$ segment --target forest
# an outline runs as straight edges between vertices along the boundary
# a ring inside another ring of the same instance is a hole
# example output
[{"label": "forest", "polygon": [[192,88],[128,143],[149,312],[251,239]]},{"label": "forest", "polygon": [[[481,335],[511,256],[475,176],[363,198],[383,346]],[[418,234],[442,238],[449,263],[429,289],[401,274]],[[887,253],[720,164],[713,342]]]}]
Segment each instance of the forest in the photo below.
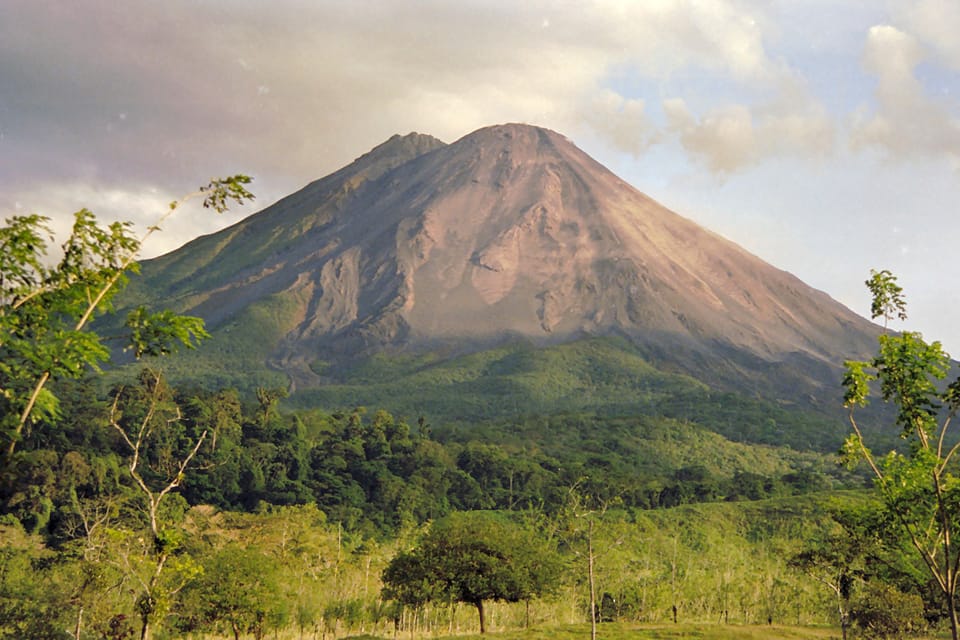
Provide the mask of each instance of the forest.
[{"label": "forest", "polygon": [[718,448],[709,436],[666,418],[652,425],[642,418],[599,421],[584,415],[529,419],[535,427],[579,444],[553,453],[478,440],[440,439],[442,430],[421,417],[411,425],[385,411],[284,411],[280,406],[282,391],[262,389],[251,399],[229,390],[176,389],[154,369],[144,368],[136,381],[92,400],[84,380],[61,384],[59,420],[32,425],[4,477],[0,590],[0,629],[9,637],[125,637],[151,625],[153,638],[216,634],[261,637],[278,630],[300,637],[333,637],[364,633],[451,633],[479,629],[476,613],[446,595],[383,589],[388,564],[423,542],[432,530],[471,515],[502,524],[496,536],[536,544],[535,556],[552,559],[548,582],[521,598],[500,594],[487,605],[488,628],[501,630],[531,625],[584,623],[590,619],[591,577],[597,621],[668,622],[817,625],[836,624],[837,596],[820,581],[847,574],[864,588],[849,596],[852,613],[877,584],[895,590],[883,597],[910,597],[902,607],[909,625],[924,629],[937,594],[897,546],[878,532],[893,529],[877,503],[863,489],[863,476],[824,473],[813,466],[793,471],[772,458],[754,466],[768,471],[724,473],[716,456],[700,454],[701,464],[687,464],[671,472],[652,470],[642,447],[625,445],[651,430],[671,434],[689,453]]},{"label": "forest", "polygon": [[[774,443],[771,435],[795,425],[801,434],[811,423],[759,402],[711,392],[684,394],[682,409],[608,412],[582,410],[497,416],[469,427],[381,409],[286,405],[284,387],[257,387],[251,392],[171,381],[163,374],[166,357],[178,348],[195,349],[206,336],[202,320],[138,307],[125,320],[133,365],[102,375],[111,354],[92,319],[105,312],[131,272],[140,243],[121,222],[104,228],[83,209],[56,265],[45,262],[47,222],[39,216],[13,217],[0,230],[0,426],[4,444],[0,474],[0,638],[256,638],[417,637],[512,631],[615,629],[624,624],[710,625],[715,628],[794,627],[873,638],[958,632],[957,599],[960,557],[953,541],[960,498],[954,455],[960,446],[947,428],[960,405],[960,380],[944,385],[953,363],[939,345],[911,332],[883,332],[872,360],[846,363],[842,384],[851,430],[838,455]],[[890,404],[891,431],[906,443],[902,450],[871,449],[877,431],[860,417],[874,392]],[[904,298],[891,273],[871,273],[875,319],[906,318]],[[197,193],[215,210],[247,196],[245,175],[212,182]],[[728,436],[753,430],[765,444],[730,440]]]}]

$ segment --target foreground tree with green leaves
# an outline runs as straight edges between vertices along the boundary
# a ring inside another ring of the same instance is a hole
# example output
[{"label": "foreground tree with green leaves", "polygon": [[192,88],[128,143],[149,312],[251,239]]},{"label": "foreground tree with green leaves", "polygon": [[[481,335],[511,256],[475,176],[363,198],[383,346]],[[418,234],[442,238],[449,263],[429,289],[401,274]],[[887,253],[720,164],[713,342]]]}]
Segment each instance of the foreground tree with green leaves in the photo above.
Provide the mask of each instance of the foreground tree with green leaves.
[{"label": "foreground tree with green leaves", "polygon": [[[245,187],[252,180],[243,174],[213,181],[179,201],[173,201],[141,238],[135,236],[129,221],[103,225],[85,208],[75,214],[72,231],[62,246],[62,254],[58,259],[47,256],[52,236],[48,218],[39,215],[13,216],[0,225],[0,441],[0,495],[15,494],[12,489],[24,480],[18,476],[24,467],[16,448],[30,425],[42,420],[52,423],[58,417],[60,401],[48,384],[58,380],[79,378],[108,360],[111,352],[91,323],[99,315],[111,310],[112,299],[125,287],[129,274],[138,272],[137,258],[142,245],[185,201],[203,195],[203,206],[223,213],[231,200],[240,204],[254,197]],[[140,583],[140,594],[135,607],[142,620],[141,638],[147,640],[152,622],[162,616],[169,599],[195,574],[195,565],[187,555],[177,555],[178,531],[163,524],[160,504],[182,481],[188,465],[203,442],[206,432],[199,436],[189,454],[163,469],[163,460],[147,460],[148,443],[180,420],[180,407],[173,407],[171,416],[163,416],[167,402],[157,393],[149,392],[146,397],[122,402],[118,391],[108,420],[129,449],[129,474],[145,498],[151,534],[147,539],[128,529],[110,529],[124,575]],[[128,347],[136,358],[168,354],[180,345],[191,348],[207,335],[201,319],[178,315],[167,310],[153,313],[140,306],[129,314],[124,324],[129,331]],[[79,603],[74,636],[81,637],[84,585],[73,599]],[[40,494],[41,513],[51,511],[50,497]],[[161,390],[160,377],[143,387]],[[78,513],[83,513],[80,500],[71,489]],[[50,472],[57,461],[56,454],[49,461]],[[48,516],[35,523],[39,530]],[[89,519],[83,520],[89,538]]]},{"label": "foreground tree with green leaves", "polygon": [[539,542],[533,533],[489,512],[463,512],[453,514],[434,524],[419,546],[412,551],[399,553],[383,571],[384,596],[408,606],[419,607],[429,602],[452,603],[461,601],[477,608],[481,634],[486,632],[484,603],[493,600],[519,602],[542,596],[550,592],[558,584],[561,567],[556,551]]},{"label": "foreground tree with green leaves", "polygon": [[[908,537],[919,558],[942,594],[954,640],[960,639],[957,604],[960,549],[954,539],[960,527],[960,485],[955,457],[960,443],[949,431],[952,420],[960,407],[960,378],[947,385],[942,384],[950,369],[951,361],[939,342],[926,343],[919,332],[890,333],[885,329],[893,318],[906,319],[906,305],[902,290],[891,272],[871,271],[871,277],[866,283],[873,296],[872,318],[883,318],[885,331],[879,338],[879,352],[871,361],[848,361],[843,381],[845,402],[853,432],[844,444],[842,455],[849,462],[866,461],[874,475],[876,488],[886,508]],[[878,387],[883,402],[892,403],[896,411],[895,424],[907,446],[906,452],[892,451],[882,456],[875,455],[867,445],[855,409],[868,405],[872,382]]]},{"label": "foreground tree with green leaves", "polygon": [[[254,197],[245,187],[252,180],[243,174],[215,180],[171,205],[139,239],[135,236],[129,221],[101,225],[87,208],[75,213],[72,232],[62,246],[62,255],[57,262],[47,255],[53,238],[48,218],[34,214],[8,218],[0,229],[0,436],[4,441],[4,459],[8,465],[27,426],[37,419],[55,416],[59,400],[48,388],[49,381],[65,378],[77,378],[109,359],[110,351],[90,325],[96,316],[110,310],[112,299],[123,289],[129,274],[138,272],[137,260],[142,244],[186,201],[203,195],[203,206],[223,213],[231,201],[240,204]],[[125,322],[130,332],[129,347],[136,357],[168,353],[179,344],[192,348],[197,340],[206,336],[201,319],[165,312],[151,313],[142,307],[132,311]]]}]

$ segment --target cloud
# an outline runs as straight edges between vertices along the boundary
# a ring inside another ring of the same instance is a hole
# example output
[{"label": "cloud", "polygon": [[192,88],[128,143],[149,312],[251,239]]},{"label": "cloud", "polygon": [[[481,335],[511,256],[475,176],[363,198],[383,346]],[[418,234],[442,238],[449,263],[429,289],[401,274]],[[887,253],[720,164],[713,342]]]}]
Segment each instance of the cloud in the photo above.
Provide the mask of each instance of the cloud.
[{"label": "cloud", "polygon": [[929,45],[939,60],[955,71],[960,71],[960,39],[956,38],[960,30],[960,4],[952,0],[912,0],[901,7],[899,14],[908,31],[913,34],[921,41]]},{"label": "cloud", "polygon": [[627,62],[646,77],[666,78],[688,67],[701,67],[726,75],[738,82],[765,81],[778,73],[778,65],[768,57],[764,45],[764,3],[729,0],[705,0],[698,2],[667,0],[651,0],[643,2],[628,2],[613,0],[602,0],[594,3],[588,19],[583,21],[581,34],[605,43],[611,56],[620,53],[621,62]]},{"label": "cloud", "polygon": [[[771,57],[764,46],[770,21],[759,4],[717,0],[693,4],[684,2],[603,3],[618,10],[603,12],[608,21],[605,29],[615,52],[613,67],[655,81],[660,92],[680,92],[661,98],[662,123],[648,114],[648,99],[634,98],[608,87],[595,90],[584,112],[583,121],[614,148],[638,155],[650,146],[676,137],[691,157],[715,173],[728,174],[750,167],[766,158],[783,155],[825,155],[832,151],[837,133],[825,108],[807,91],[804,81],[785,61]],[[719,82],[747,101],[730,100],[717,106],[716,88]]]},{"label": "cloud", "polygon": [[800,107],[789,103],[785,96],[778,96],[778,100],[758,107],[733,104],[712,109],[699,119],[694,115],[682,98],[666,99],[663,104],[668,130],[677,136],[683,148],[714,172],[720,174],[729,174],[756,164],[766,158],[786,155],[825,156],[833,150],[835,137],[834,127],[822,107],[811,101]]},{"label": "cloud", "polygon": [[[32,189],[20,192],[18,200],[10,200],[6,197],[0,198],[0,205],[7,214],[20,215],[36,213],[50,218],[51,228],[56,238],[66,239],[72,225],[72,214],[81,208],[87,208],[104,224],[119,220],[134,223],[133,231],[137,237],[143,237],[149,227],[155,225],[168,210],[169,203],[188,194],[175,194],[147,185],[135,186],[125,189],[107,188],[87,183],[40,183]],[[142,248],[142,256],[158,255],[174,249],[199,235],[206,234],[252,213],[252,206],[236,207],[221,216],[202,207],[199,199],[194,198],[179,208],[157,233],[152,234]]]},{"label": "cloud", "polygon": [[[279,195],[342,166],[391,135],[417,130],[451,141],[479,127],[497,122],[526,121],[574,135],[592,136],[614,150],[640,155],[652,145],[675,139],[694,161],[722,174],[744,170],[771,156],[828,153],[835,137],[830,120],[791,63],[768,50],[776,34],[775,7],[764,0],[594,0],[577,6],[543,0],[521,3],[494,0],[321,3],[196,0],[60,3],[9,0],[4,9],[11,18],[0,22],[0,191],[24,202],[51,184],[88,185],[100,191],[139,193],[139,185],[152,185],[168,194],[184,193],[211,176],[245,172],[260,178],[255,187]],[[63,203],[68,211],[89,203]]]},{"label": "cloud", "polygon": [[[8,132],[9,147],[57,147],[62,157],[53,168],[66,178],[87,171],[106,181],[134,176],[147,181],[158,170],[184,180],[251,166],[268,166],[312,178],[339,166],[394,133],[417,129],[450,140],[491,122],[523,120],[565,130],[584,124],[583,104],[603,109],[621,123],[598,128],[618,145],[641,149],[646,136],[628,124],[645,98],[626,94],[605,84],[611,72],[624,68],[648,78],[665,79],[688,68],[706,69],[744,84],[776,82],[785,70],[764,51],[761,5],[730,0],[626,2],[598,0],[575,10],[550,2],[517,3],[480,1],[457,3],[279,3],[269,9],[258,3],[172,2],[129,2],[120,7],[104,0],[46,8],[24,0],[12,0],[17,18],[0,27],[0,98],[11,107],[7,114],[0,104],[0,129]],[[43,153],[26,154],[25,172],[52,170]],[[120,157],[119,169],[104,167],[99,157]],[[622,95],[623,105],[611,104],[611,91]]]},{"label": "cloud", "polygon": [[960,160],[960,122],[951,113],[951,104],[931,98],[916,75],[916,69],[926,58],[926,50],[916,37],[888,24],[870,27],[863,56],[863,64],[866,70],[877,77],[878,83],[875,93],[876,107],[861,106],[854,115],[851,131],[851,143],[854,148],[880,147],[893,157],[932,155],[946,155],[954,161]]},{"label": "cloud", "polygon": [[758,151],[755,132],[750,111],[742,105],[736,105],[714,110],[699,120],[691,113],[683,99],[676,98],[664,101],[664,110],[667,116],[670,130],[678,135],[682,146],[689,152],[701,158],[712,171],[723,174],[731,172],[757,161]]},{"label": "cloud", "polygon": [[584,107],[580,116],[585,124],[594,132],[610,143],[612,148],[638,156],[651,145],[661,140],[661,134],[655,124],[645,114],[645,101],[641,99],[628,99],[611,90],[607,89],[598,92]]}]

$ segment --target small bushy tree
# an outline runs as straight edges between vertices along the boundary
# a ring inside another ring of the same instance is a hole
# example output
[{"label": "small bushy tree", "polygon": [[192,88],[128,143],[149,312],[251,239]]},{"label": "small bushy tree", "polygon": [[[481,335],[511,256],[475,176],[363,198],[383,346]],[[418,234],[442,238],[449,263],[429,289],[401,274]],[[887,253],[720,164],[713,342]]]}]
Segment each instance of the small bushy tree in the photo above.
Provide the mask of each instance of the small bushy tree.
[{"label": "small bushy tree", "polygon": [[842,638],[846,640],[850,621],[851,600],[855,584],[861,581],[865,562],[866,545],[863,540],[851,535],[849,531],[831,530],[813,538],[806,548],[795,554],[789,560],[790,565],[804,572],[830,589],[834,593],[838,620],[841,628]]},{"label": "small bushy tree", "polygon": [[[51,382],[79,377],[97,368],[111,356],[102,335],[90,325],[97,316],[111,309],[112,299],[123,289],[130,274],[138,271],[137,259],[143,242],[187,200],[202,195],[203,206],[222,213],[230,200],[241,204],[254,196],[244,187],[252,181],[246,176],[238,175],[215,180],[179,201],[172,202],[145,234],[138,238],[127,221],[103,225],[85,208],[74,214],[74,224],[58,259],[47,255],[52,236],[48,218],[38,215],[16,216],[6,219],[0,229],[0,454],[0,493],[12,501],[31,497],[31,489],[40,490],[40,499],[26,509],[38,531],[45,526],[52,504],[30,478],[24,483],[23,470],[37,466],[26,464],[16,449],[30,423],[57,418],[60,400],[50,389]],[[144,469],[149,442],[180,419],[179,407],[170,408],[160,392],[161,382],[157,376],[152,386],[142,379],[143,396],[128,403],[126,395],[118,392],[108,420],[129,450],[129,474],[145,500],[152,534],[147,540],[125,529],[110,529],[111,545],[117,552],[114,564],[141,586],[135,608],[142,621],[141,638],[147,639],[151,624],[169,606],[168,596],[177,592],[197,571],[188,556],[176,556],[177,532],[162,525],[160,504],[181,483],[188,465],[206,436],[200,434],[193,449],[171,467]],[[153,313],[140,306],[127,316],[128,348],[136,358],[168,354],[179,346],[192,347],[207,335],[202,320],[164,310]],[[78,607],[74,636],[80,638],[85,594],[90,577],[83,577],[71,603]],[[73,493],[77,514],[84,516],[81,500]],[[89,520],[81,516],[88,539],[92,533]],[[39,638],[37,629],[28,634]],[[103,633],[118,635],[116,630]]]},{"label": "small bushy tree", "polygon": [[484,604],[492,600],[518,602],[547,594],[557,584],[560,566],[556,552],[539,543],[529,532],[489,512],[464,512],[453,514],[434,524],[419,546],[411,551],[398,554],[383,572],[384,596],[410,606],[421,606],[429,602],[462,602],[477,608],[481,634],[486,631]]},{"label": "small bushy tree", "polygon": [[875,639],[902,638],[921,633],[926,627],[922,597],[915,594],[904,594],[894,587],[880,582],[871,582],[866,584],[851,604],[850,617],[861,637]]},{"label": "small bushy tree", "polygon": [[202,626],[214,629],[228,629],[235,640],[239,640],[241,634],[251,634],[256,638],[262,638],[267,631],[279,628],[286,622],[288,614],[287,595],[281,589],[280,566],[276,559],[261,549],[233,543],[222,548],[204,561],[202,576],[192,584],[187,595],[198,611]]}]

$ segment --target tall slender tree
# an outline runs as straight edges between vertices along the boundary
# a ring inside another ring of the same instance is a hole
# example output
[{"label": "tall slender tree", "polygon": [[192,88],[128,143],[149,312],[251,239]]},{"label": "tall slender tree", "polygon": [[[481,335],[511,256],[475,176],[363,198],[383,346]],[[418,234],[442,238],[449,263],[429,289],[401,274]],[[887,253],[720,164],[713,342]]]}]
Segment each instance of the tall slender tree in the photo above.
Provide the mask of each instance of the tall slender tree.
[{"label": "tall slender tree", "polygon": [[[939,342],[926,343],[919,332],[888,332],[889,321],[906,319],[906,300],[894,274],[884,271],[873,271],[866,283],[873,297],[872,316],[883,320],[884,332],[880,335],[878,353],[870,361],[847,361],[843,384],[852,432],[841,451],[848,462],[865,460],[874,475],[876,489],[886,508],[908,537],[914,550],[942,594],[949,619],[953,640],[960,639],[957,604],[960,550],[955,538],[960,527],[960,485],[958,481],[956,456],[960,441],[950,433],[951,423],[960,406],[960,378],[947,385],[942,382],[949,372],[951,361]],[[895,410],[894,426],[906,444],[905,451],[892,451],[878,456],[867,445],[864,431],[855,410],[868,404],[872,386],[876,386],[883,401],[892,404]]]}]

